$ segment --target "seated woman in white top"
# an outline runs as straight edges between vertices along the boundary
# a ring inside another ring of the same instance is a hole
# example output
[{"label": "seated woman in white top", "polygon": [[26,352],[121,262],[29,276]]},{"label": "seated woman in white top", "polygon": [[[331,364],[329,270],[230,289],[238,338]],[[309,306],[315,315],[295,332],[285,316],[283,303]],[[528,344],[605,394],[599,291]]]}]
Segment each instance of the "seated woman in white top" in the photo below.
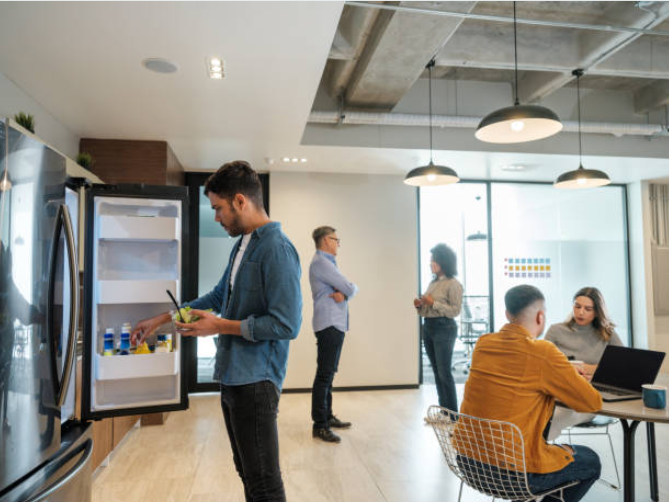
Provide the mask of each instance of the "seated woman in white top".
[{"label": "seated woman in white top", "polygon": [[[615,326],[608,316],[606,306],[601,292],[596,287],[583,287],[574,296],[573,309],[567,321],[552,325],[546,334],[544,339],[553,342],[568,358],[583,362],[576,368],[586,379],[590,380],[605,349],[608,344],[622,346],[622,342],[614,329]],[[552,440],[559,436],[562,429],[592,420],[596,415],[573,412],[565,408],[557,407],[554,413],[547,439]]]}]

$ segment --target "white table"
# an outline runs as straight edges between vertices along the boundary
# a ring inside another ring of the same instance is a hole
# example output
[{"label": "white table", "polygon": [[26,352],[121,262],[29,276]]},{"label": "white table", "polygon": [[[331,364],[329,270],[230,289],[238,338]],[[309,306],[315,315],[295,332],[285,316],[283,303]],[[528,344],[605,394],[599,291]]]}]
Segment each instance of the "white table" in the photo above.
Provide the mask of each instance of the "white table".
[{"label": "white table", "polygon": [[[628,401],[612,402],[604,402],[601,410],[597,414],[619,418],[624,431],[624,502],[631,502],[635,500],[634,484],[635,480],[635,462],[634,435],[640,422],[646,422],[648,449],[651,497],[654,502],[659,502],[656,452],[655,445],[654,423],[669,423],[669,409],[665,408],[661,410],[644,407],[642,399]],[[669,374],[659,374],[654,383],[669,387]]]}]

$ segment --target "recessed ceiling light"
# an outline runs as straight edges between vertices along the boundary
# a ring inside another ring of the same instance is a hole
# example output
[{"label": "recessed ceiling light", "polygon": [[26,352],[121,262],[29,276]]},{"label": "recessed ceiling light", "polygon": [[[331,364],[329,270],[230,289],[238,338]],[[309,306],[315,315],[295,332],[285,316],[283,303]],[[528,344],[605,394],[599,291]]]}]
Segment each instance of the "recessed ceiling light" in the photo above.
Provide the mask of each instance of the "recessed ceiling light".
[{"label": "recessed ceiling light", "polygon": [[292,162],[298,162],[298,158],[294,158],[293,157]]},{"label": "recessed ceiling light", "polygon": [[520,172],[529,170],[533,168],[533,166],[525,164],[507,164],[500,166],[500,170],[504,171],[513,172]]},{"label": "recessed ceiling light", "polygon": [[303,163],[306,163],[307,161],[307,159],[306,158],[302,158],[300,161]]},{"label": "recessed ceiling light", "polygon": [[290,158],[286,157],[285,156],[282,160],[284,161],[282,162],[290,162]]},{"label": "recessed ceiling light", "polygon": [[142,65],[148,70],[158,73],[166,74],[173,73],[177,72],[178,68],[176,64],[172,63],[172,62],[162,58],[148,58],[142,61]]},{"label": "recessed ceiling light", "polygon": [[216,56],[206,58],[206,67],[210,78],[215,79],[223,79],[225,76],[225,62],[220,58]]}]

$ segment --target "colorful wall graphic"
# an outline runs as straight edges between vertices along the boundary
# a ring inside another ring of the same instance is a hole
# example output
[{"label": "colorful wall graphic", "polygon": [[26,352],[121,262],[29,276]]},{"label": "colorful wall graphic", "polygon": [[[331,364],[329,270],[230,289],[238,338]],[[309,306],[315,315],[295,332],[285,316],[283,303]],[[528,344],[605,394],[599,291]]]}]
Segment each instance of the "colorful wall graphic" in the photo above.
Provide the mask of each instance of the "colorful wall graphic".
[{"label": "colorful wall graphic", "polygon": [[538,258],[530,257],[520,258],[515,257],[511,258],[504,258],[504,275],[510,278],[529,279],[527,278],[546,279],[551,277],[552,270],[550,258]]}]

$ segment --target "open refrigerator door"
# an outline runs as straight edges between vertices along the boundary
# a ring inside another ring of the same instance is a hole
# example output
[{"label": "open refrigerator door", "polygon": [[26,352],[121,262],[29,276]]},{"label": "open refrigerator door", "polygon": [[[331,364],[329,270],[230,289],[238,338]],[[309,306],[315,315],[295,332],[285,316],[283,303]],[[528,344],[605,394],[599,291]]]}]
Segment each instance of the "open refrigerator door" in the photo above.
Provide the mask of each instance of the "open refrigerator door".
[{"label": "open refrigerator door", "polygon": [[128,340],[131,327],[139,321],[173,309],[168,290],[181,302],[184,283],[187,191],[180,187],[156,187],[141,185],[93,185],[87,195],[87,214],[84,325],[85,338],[82,412],[85,418],[97,419],[112,416],[139,414],[184,409],[188,407],[184,366],[184,352],[181,337],[171,322],[163,325],[140,347],[131,347]]}]

